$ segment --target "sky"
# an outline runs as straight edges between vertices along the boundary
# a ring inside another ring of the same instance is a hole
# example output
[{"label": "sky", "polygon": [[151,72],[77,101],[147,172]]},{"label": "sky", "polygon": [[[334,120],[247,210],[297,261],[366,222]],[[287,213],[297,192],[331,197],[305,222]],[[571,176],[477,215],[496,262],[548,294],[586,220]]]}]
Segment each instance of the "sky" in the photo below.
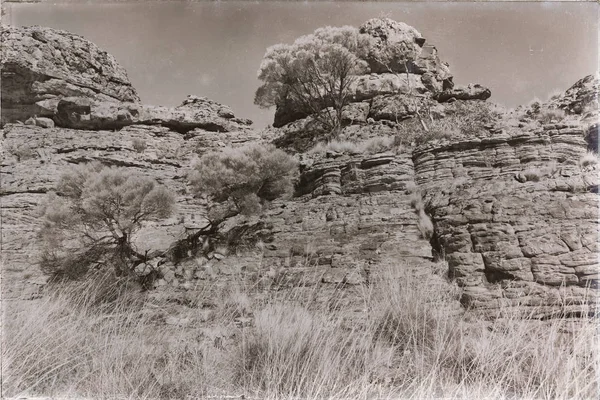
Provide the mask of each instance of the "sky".
[{"label": "sky", "polygon": [[254,93],[260,84],[257,72],[267,47],[279,43],[292,43],[297,37],[311,33],[320,26],[360,25],[371,17],[386,16],[413,26],[432,44],[436,46],[441,59],[448,62],[456,84],[479,83],[491,89],[492,96],[489,100],[512,108],[537,98],[545,100],[558,91],[565,91],[580,78],[598,72],[598,34],[599,6],[594,3],[488,3],[470,3],[270,2],[196,2],[173,1],[163,2],[97,4],[93,3],[64,4],[58,3],[16,4],[4,3],[7,8],[6,22],[20,26],[40,25],[66,30],[83,36],[110,53],[124,66],[143,103],[170,106],[180,105],[188,94],[204,96],[230,106],[238,117],[251,118],[259,129],[273,122],[274,109],[262,110],[253,104]]}]

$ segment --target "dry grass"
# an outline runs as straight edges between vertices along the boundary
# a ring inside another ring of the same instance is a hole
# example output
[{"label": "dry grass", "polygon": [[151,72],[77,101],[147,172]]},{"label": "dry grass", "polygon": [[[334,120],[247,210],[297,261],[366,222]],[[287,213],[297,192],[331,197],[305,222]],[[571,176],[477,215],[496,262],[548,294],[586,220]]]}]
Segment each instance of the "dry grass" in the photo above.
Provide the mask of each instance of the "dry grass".
[{"label": "dry grass", "polygon": [[396,142],[404,145],[413,144],[417,146],[439,140],[447,140],[459,137],[477,137],[486,131],[486,125],[496,121],[506,111],[489,103],[483,102],[468,102],[458,101],[446,106],[445,116],[442,118],[424,118],[422,123],[418,118],[414,118],[403,121],[397,125],[398,133],[396,138]]},{"label": "dry grass", "polygon": [[585,169],[589,169],[594,167],[598,165],[599,161],[599,155],[593,152],[589,151],[580,159],[579,163],[581,168]]},{"label": "dry grass", "polygon": [[132,141],[132,145],[135,151],[139,153],[143,153],[146,149],[147,148],[147,144],[146,141],[140,138],[134,138]]},{"label": "dry grass", "polygon": [[[111,311],[91,306],[95,301],[87,301],[82,291],[71,286],[46,297],[43,302],[26,304],[21,312],[13,310],[5,320],[3,359],[3,395],[109,398],[180,398],[227,394],[266,399],[387,398],[543,398],[598,398],[598,371],[597,330],[595,321],[582,319],[580,329],[573,333],[560,333],[565,321],[559,319],[546,323],[507,318],[488,324],[467,322],[465,315],[453,316],[448,307],[456,298],[455,290],[427,286],[403,274],[405,266],[385,272],[375,287],[363,287],[365,313],[359,321],[348,320],[348,314],[325,307],[309,309],[291,296],[277,301],[255,301],[244,289],[224,291],[221,297],[215,295],[216,311],[230,316],[211,320],[212,328],[229,332],[230,342],[223,346],[208,345],[201,338],[204,328],[194,327],[189,329],[157,323],[156,316],[128,301],[115,301]],[[229,322],[237,315],[253,316],[254,326],[241,328]]]},{"label": "dry grass", "polygon": [[539,110],[539,111],[536,117],[542,124],[554,123],[562,121],[566,117],[565,112],[561,109],[555,109],[543,108]]},{"label": "dry grass", "polygon": [[346,140],[333,140],[326,143],[320,142],[307,153],[311,155],[324,155],[328,152],[333,152],[342,154],[357,155],[371,155],[391,151],[396,152],[401,148],[395,141],[394,137],[386,136],[380,136],[357,142]]}]

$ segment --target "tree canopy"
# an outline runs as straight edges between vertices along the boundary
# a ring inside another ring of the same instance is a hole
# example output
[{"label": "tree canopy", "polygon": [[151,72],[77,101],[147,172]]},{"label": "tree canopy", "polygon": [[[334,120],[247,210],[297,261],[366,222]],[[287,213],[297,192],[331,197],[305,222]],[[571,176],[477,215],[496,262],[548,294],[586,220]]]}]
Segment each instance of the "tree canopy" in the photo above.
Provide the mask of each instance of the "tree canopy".
[{"label": "tree canopy", "polygon": [[[263,83],[258,89],[255,96],[255,104],[265,108],[287,104],[292,104],[300,112],[311,115],[328,130],[333,131],[340,128],[343,107],[351,101],[350,88],[356,77],[368,70],[366,59],[370,48],[371,36],[361,33],[352,26],[319,28],[312,34],[300,37],[292,45],[280,44],[268,48],[260,67],[258,77]],[[326,109],[332,107],[333,113]]]}]

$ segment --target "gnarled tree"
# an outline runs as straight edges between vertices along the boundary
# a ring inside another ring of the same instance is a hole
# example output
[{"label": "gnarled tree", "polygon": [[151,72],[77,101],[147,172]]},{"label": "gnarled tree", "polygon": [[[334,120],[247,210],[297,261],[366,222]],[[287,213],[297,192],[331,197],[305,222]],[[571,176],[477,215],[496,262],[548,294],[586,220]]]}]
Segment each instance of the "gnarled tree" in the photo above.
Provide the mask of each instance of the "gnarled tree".
[{"label": "gnarled tree", "polygon": [[97,162],[78,166],[62,176],[57,187],[57,193],[51,196],[45,207],[43,217],[44,223],[40,236],[45,248],[41,267],[48,273],[70,277],[77,277],[86,273],[91,267],[98,266],[112,267],[118,275],[132,274],[135,266],[147,260],[147,255],[138,253],[132,241],[132,236],[142,225],[144,221],[159,220],[169,216],[173,210],[174,198],[165,188],[152,179],[117,168],[103,166]]},{"label": "gnarled tree", "polygon": [[312,34],[300,37],[292,45],[280,44],[268,48],[259,70],[259,79],[264,83],[258,89],[255,95],[255,104],[264,107],[291,105],[299,112],[313,116],[328,132],[337,132],[341,128],[342,110],[351,100],[352,93],[350,89],[357,76],[367,71],[368,67],[365,60],[368,53],[371,40],[369,35],[359,33],[357,29],[349,26],[339,27],[327,27],[318,29]]}]

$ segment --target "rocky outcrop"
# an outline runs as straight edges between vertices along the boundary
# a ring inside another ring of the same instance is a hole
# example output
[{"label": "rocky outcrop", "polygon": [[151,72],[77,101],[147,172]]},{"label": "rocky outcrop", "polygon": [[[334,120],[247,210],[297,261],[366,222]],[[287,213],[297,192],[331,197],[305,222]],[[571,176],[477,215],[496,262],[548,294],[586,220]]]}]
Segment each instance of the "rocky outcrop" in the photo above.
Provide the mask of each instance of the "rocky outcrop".
[{"label": "rocky outcrop", "polygon": [[600,80],[597,76],[589,75],[578,81],[564,93],[549,101],[548,106],[562,109],[570,114],[576,114],[585,117],[587,113],[592,114],[597,120],[599,106],[598,101],[598,94],[600,91]]},{"label": "rocky outcrop", "polygon": [[145,105],[137,103],[108,102],[79,97],[69,97],[61,99],[58,103],[54,112],[54,118],[58,126],[75,129],[99,130],[118,129],[132,125],[157,125],[167,127],[180,133],[186,133],[197,128],[209,131],[220,132],[229,132],[239,129],[240,125],[250,125],[253,121],[236,118],[230,108],[208,99],[194,96],[189,96],[183,104],[175,108]]},{"label": "rocky outcrop", "polygon": [[588,150],[580,124],[544,126],[532,131],[491,129],[490,136],[421,147],[413,153],[417,183],[424,192],[428,211],[435,225],[437,244],[448,260],[450,276],[464,289],[462,300],[465,305],[495,311],[517,306],[526,315],[528,306],[536,306],[536,313],[545,307],[549,315],[558,310],[575,314],[596,305],[598,293],[598,198],[591,188],[597,187],[598,173],[595,166],[583,166],[580,162]]},{"label": "rocky outcrop", "polygon": [[[474,99],[485,100],[492,94],[487,88],[477,85],[462,86],[453,91],[454,83],[448,64],[439,60],[436,47],[425,43],[426,41],[416,29],[404,23],[385,18],[376,18],[368,21],[359,28],[360,33],[371,36],[372,40],[365,60],[369,66],[369,74],[357,76],[349,89],[351,101],[370,101],[380,95],[420,94],[444,102],[451,99],[468,100]],[[277,105],[273,126],[280,127],[307,116],[296,103],[288,101]]]},{"label": "rocky outcrop", "polygon": [[82,37],[63,31],[36,26],[25,28],[2,26],[2,58],[1,62],[2,76],[2,124],[19,120],[24,121],[30,116],[53,117],[48,111],[49,104],[56,104],[61,98],[74,96],[90,98],[102,101],[111,101],[115,100],[127,102],[140,101],[137,93],[129,81],[126,72],[113,57]]},{"label": "rocky outcrop", "polygon": [[[73,165],[94,161],[111,166],[118,166],[152,178],[164,185],[177,197],[175,216],[158,224],[149,222],[137,235],[134,242],[140,251],[165,251],[174,243],[186,237],[189,232],[206,224],[204,200],[188,195],[186,175],[196,157],[208,151],[262,140],[259,134],[229,119],[218,117],[208,126],[217,126],[227,120],[228,127],[237,126],[237,130],[221,132],[196,128],[189,131],[184,135],[176,130],[160,124],[152,125],[129,125],[120,130],[80,130],[55,127],[41,127],[39,118],[32,118],[36,124],[6,124],[2,131],[0,177],[2,184],[0,191],[2,227],[2,261],[4,266],[2,287],[4,298],[30,297],[40,286],[23,282],[22,275],[39,276],[38,264],[40,257],[37,233],[40,227],[40,210],[49,192],[53,191],[61,175]],[[192,98],[183,103],[196,107],[212,102]],[[209,105],[205,111],[211,115],[213,111]]]},{"label": "rocky outcrop", "polygon": [[[426,59],[420,34],[404,26],[370,25],[368,31],[378,38],[381,52],[388,41],[414,52],[425,67],[402,71],[374,73],[360,77],[354,85],[354,101],[343,109],[344,128],[339,138],[355,142],[380,139],[390,146],[374,151],[358,146],[351,151],[306,152],[320,139],[311,117],[295,120],[281,129],[271,128],[259,133],[249,129],[250,120],[236,118],[231,108],[201,97],[190,96],[176,109],[139,104],[132,88],[126,97],[128,83],[112,86],[103,72],[94,79],[88,67],[79,76],[42,78],[47,71],[31,74],[35,81],[5,75],[13,92],[1,110],[13,116],[14,99],[28,99],[19,110],[25,122],[4,125],[1,150],[2,252],[4,297],[8,298],[24,294],[15,277],[27,272],[34,287],[44,284],[37,276],[38,247],[36,241],[41,206],[61,175],[71,165],[93,161],[118,166],[155,178],[177,196],[176,214],[165,222],[146,224],[134,239],[139,251],[160,254],[139,267],[139,273],[157,272],[156,286],[190,290],[215,282],[247,280],[257,287],[269,289],[304,288],[308,294],[326,302],[336,297],[336,307],[360,307],[359,291],[373,281],[372,277],[387,268],[402,268],[434,286],[455,283],[461,288],[461,304],[494,317],[510,309],[524,316],[535,310],[539,317],[551,317],[557,313],[577,314],[597,310],[598,290],[598,196],[597,120],[593,122],[596,81],[586,77],[551,104],[572,114],[568,119],[544,125],[528,116],[521,119],[495,116],[486,122],[473,121],[472,112],[484,106],[490,91],[478,85],[452,88],[435,58]],[[206,223],[204,199],[191,196],[185,176],[195,157],[215,149],[256,141],[271,142],[300,155],[302,165],[294,199],[274,201],[261,216],[237,216],[227,222],[218,238],[194,237]],[[18,34],[11,28],[2,33],[27,43],[44,28],[29,28]],[[427,141],[403,140],[422,127]],[[440,273],[435,257],[446,257],[448,270]],[[19,43],[5,52],[10,52],[35,50]],[[55,91],[36,83],[62,81]],[[107,54],[108,65],[99,71],[120,70]],[[42,97],[30,96],[34,87],[45,87]],[[450,125],[462,119],[471,121],[459,129]],[[66,40],[69,34],[50,31]],[[84,39],[71,39],[81,48]],[[65,66],[76,65],[72,55]],[[68,84],[80,89],[68,93]]]},{"label": "rocky outcrop", "polygon": [[434,92],[453,87],[452,76],[447,63],[440,61],[435,46],[426,44],[426,39],[414,28],[404,23],[395,21],[388,18],[376,18],[368,21],[359,28],[360,32],[373,37],[373,44],[370,50],[367,60],[372,73],[385,73],[389,72],[400,73],[411,73],[419,75],[424,85]]},{"label": "rocky outcrop", "polygon": [[491,92],[489,89],[482,86],[478,84],[462,86],[457,86],[451,89],[447,89],[436,95],[435,97],[440,103],[458,100],[487,100],[491,96]]}]

